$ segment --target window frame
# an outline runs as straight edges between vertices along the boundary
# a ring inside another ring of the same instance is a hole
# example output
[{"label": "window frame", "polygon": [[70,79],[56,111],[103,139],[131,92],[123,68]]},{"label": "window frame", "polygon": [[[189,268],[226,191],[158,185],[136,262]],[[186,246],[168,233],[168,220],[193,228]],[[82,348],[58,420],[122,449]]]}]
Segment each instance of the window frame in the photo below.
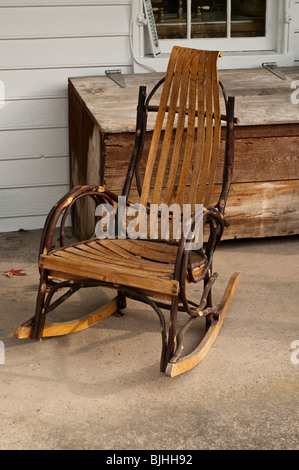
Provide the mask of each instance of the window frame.
[{"label": "window frame", "polygon": [[[230,37],[230,30],[226,37],[218,38],[208,38],[164,39],[160,40],[161,53],[169,53],[174,45],[178,45],[184,47],[192,47],[206,49],[221,49],[222,52],[235,51],[246,51],[273,50],[275,46],[275,35],[277,18],[278,4],[278,0],[267,0],[266,5],[266,36],[250,37]],[[231,0],[227,0],[229,9],[231,10]],[[228,25],[232,24],[229,19]]]},{"label": "window frame", "polygon": [[260,67],[263,62],[277,62],[278,66],[292,66],[294,63],[294,52],[289,50],[290,43],[289,39],[291,27],[290,26],[291,21],[286,21],[293,4],[296,0],[267,0],[266,33],[266,37],[242,38],[237,37],[219,38],[165,39],[159,40],[161,52],[159,56],[155,57],[150,53],[148,53],[145,44],[145,40],[147,32],[147,27],[144,20],[143,0],[132,0],[131,43],[134,62],[134,72],[139,73],[150,71],[164,72],[166,69],[169,55],[173,46],[178,45],[184,47],[191,47],[203,49],[220,50],[223,52],[223,56],[219,64],[219,68],[241,68]]}]

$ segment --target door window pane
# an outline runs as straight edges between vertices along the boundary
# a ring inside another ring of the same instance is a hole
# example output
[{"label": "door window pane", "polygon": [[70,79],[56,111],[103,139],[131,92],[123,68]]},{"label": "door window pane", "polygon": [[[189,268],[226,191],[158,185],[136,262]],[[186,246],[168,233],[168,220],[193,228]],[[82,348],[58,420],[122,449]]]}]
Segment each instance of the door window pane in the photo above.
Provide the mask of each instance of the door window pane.
[{"label": "door window pane", "polygon": [[[266,0],[231,0],[228,5],[227,0],[190,0],[191,8],[188,16],[188,11],[187,0],[152,0],[152,2],[159,39],[184,39],[188,37],[187,31],[192,32],[188,35],[193,38],[215,38],[238,37],[250,37],[265,36],[266,8]],[[227,17],[228,13],[230,21],[228,25]]]},{"label": "door window pane", "polygon": [[212,1],[202,0],[192,0],[192,11],[193,9],[191,28],[191,38],[223,38],[227,37],[227,0]]},{"label": "door window pane", "polygon": [[184,39],[187,37],[187,2],[182,0],[152,0],[152,4],[154,12],[159,39],[173,39],[177,38]]},{"label": "door window pane", "polygon": [[231,37],[250,37],[265,36],[266,10],[266,0],[232,0],[231,23]]}]

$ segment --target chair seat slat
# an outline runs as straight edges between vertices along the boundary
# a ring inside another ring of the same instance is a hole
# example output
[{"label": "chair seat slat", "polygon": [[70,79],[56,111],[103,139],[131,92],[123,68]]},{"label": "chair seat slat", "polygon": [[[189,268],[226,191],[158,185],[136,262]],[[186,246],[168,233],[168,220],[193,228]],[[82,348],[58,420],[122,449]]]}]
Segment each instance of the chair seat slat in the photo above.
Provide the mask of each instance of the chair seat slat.
[{"label": "chair seat slat", "polygon": [[149,273],[144,271],[123,267],[119,270],[119,266],[108,264],[110,263],[101,263],[86,259],[81,263],[78,262],[78,257],[68,259],[53,255],[41,255],[39,265],[41,269],[45,269],[56,272],[69,273],[78,278],[76,279],[85,278],[108,282],[117,285],[121,285],[130,286],[141,289],[145,289],[148,291],[171,295],[177,295],[179,291],[179,282],[158,276],[156,273]]}]

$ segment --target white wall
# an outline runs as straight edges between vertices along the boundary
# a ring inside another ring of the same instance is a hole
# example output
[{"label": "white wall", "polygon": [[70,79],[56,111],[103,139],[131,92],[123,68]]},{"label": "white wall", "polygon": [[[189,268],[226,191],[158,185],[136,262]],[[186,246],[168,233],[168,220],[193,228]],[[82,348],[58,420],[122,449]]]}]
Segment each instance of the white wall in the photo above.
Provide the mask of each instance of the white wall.
[{"label": "white wall", "polygon": [[297,1],[298,0],[295,1],[294,12],[294,34],[295,38],[294,41],[295,61],[297,63],[299,63],[299,0]]},{"label": "white wall", "polygon": [[132,63],[129,39],[129,29],[131,10],[131,0],[40,0],[6,1],[0,0],[0,232],[42,227],[46,216],[51,206],[69,189],[67,77],[105,74],[105,69],[119,68],[125,73],[132,72]]}]

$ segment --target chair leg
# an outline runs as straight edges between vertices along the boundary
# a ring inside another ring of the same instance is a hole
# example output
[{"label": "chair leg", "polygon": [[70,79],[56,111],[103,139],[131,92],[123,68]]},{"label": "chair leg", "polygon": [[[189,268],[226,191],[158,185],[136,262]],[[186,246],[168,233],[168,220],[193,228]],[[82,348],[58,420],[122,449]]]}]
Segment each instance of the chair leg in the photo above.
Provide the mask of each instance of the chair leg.
[{"label": "chair leg", "polygon": [[123,316],[124,315],[122,311],[121,310],[125,309],[127,306],[127,298],[124,292],[122,291],[117,291],[117,306],[118,306],[116,314],[119,316]]},{"label": "chair leg", "polygon": [[178,307],[178,297],[174,297],[171,304],[169,323],[168,344],[163,358],[163,353],[162,351],[161,364],[161,372],[165,372],[167,365],[172,357],[174,353],[176,346],[177,327]]},{"label": "chair leg", "polygon": [[[212,303],[212,287],[211,285],[207,298],[207,303],[206,307],[208,308],[212,308],[213,304]],[[205,321],[206,319],[206,331],[208,331],[212,323],[213,319],[213,314],[209,314],[211,315],[206,316]],[[209,282],[210,278],[212,275],[212,265],[211,265],[209,270],[207,278],[204,281],[204,286],[205,288],[208,282]]]},{"label": "chair leg", "polygon": [[[44,270],[41,274],[38,293],[37,295],[36,304],[35,315],[33,318],[32,326],[30,334],[30,338],[33,339],[40,340],[41,338],[43,326],[42,328],[42,316],[44,316],[44,309],[45,299],[47,291],[47,279],[48,277]],[[43,323],[46,321],[44,319]]]}]

